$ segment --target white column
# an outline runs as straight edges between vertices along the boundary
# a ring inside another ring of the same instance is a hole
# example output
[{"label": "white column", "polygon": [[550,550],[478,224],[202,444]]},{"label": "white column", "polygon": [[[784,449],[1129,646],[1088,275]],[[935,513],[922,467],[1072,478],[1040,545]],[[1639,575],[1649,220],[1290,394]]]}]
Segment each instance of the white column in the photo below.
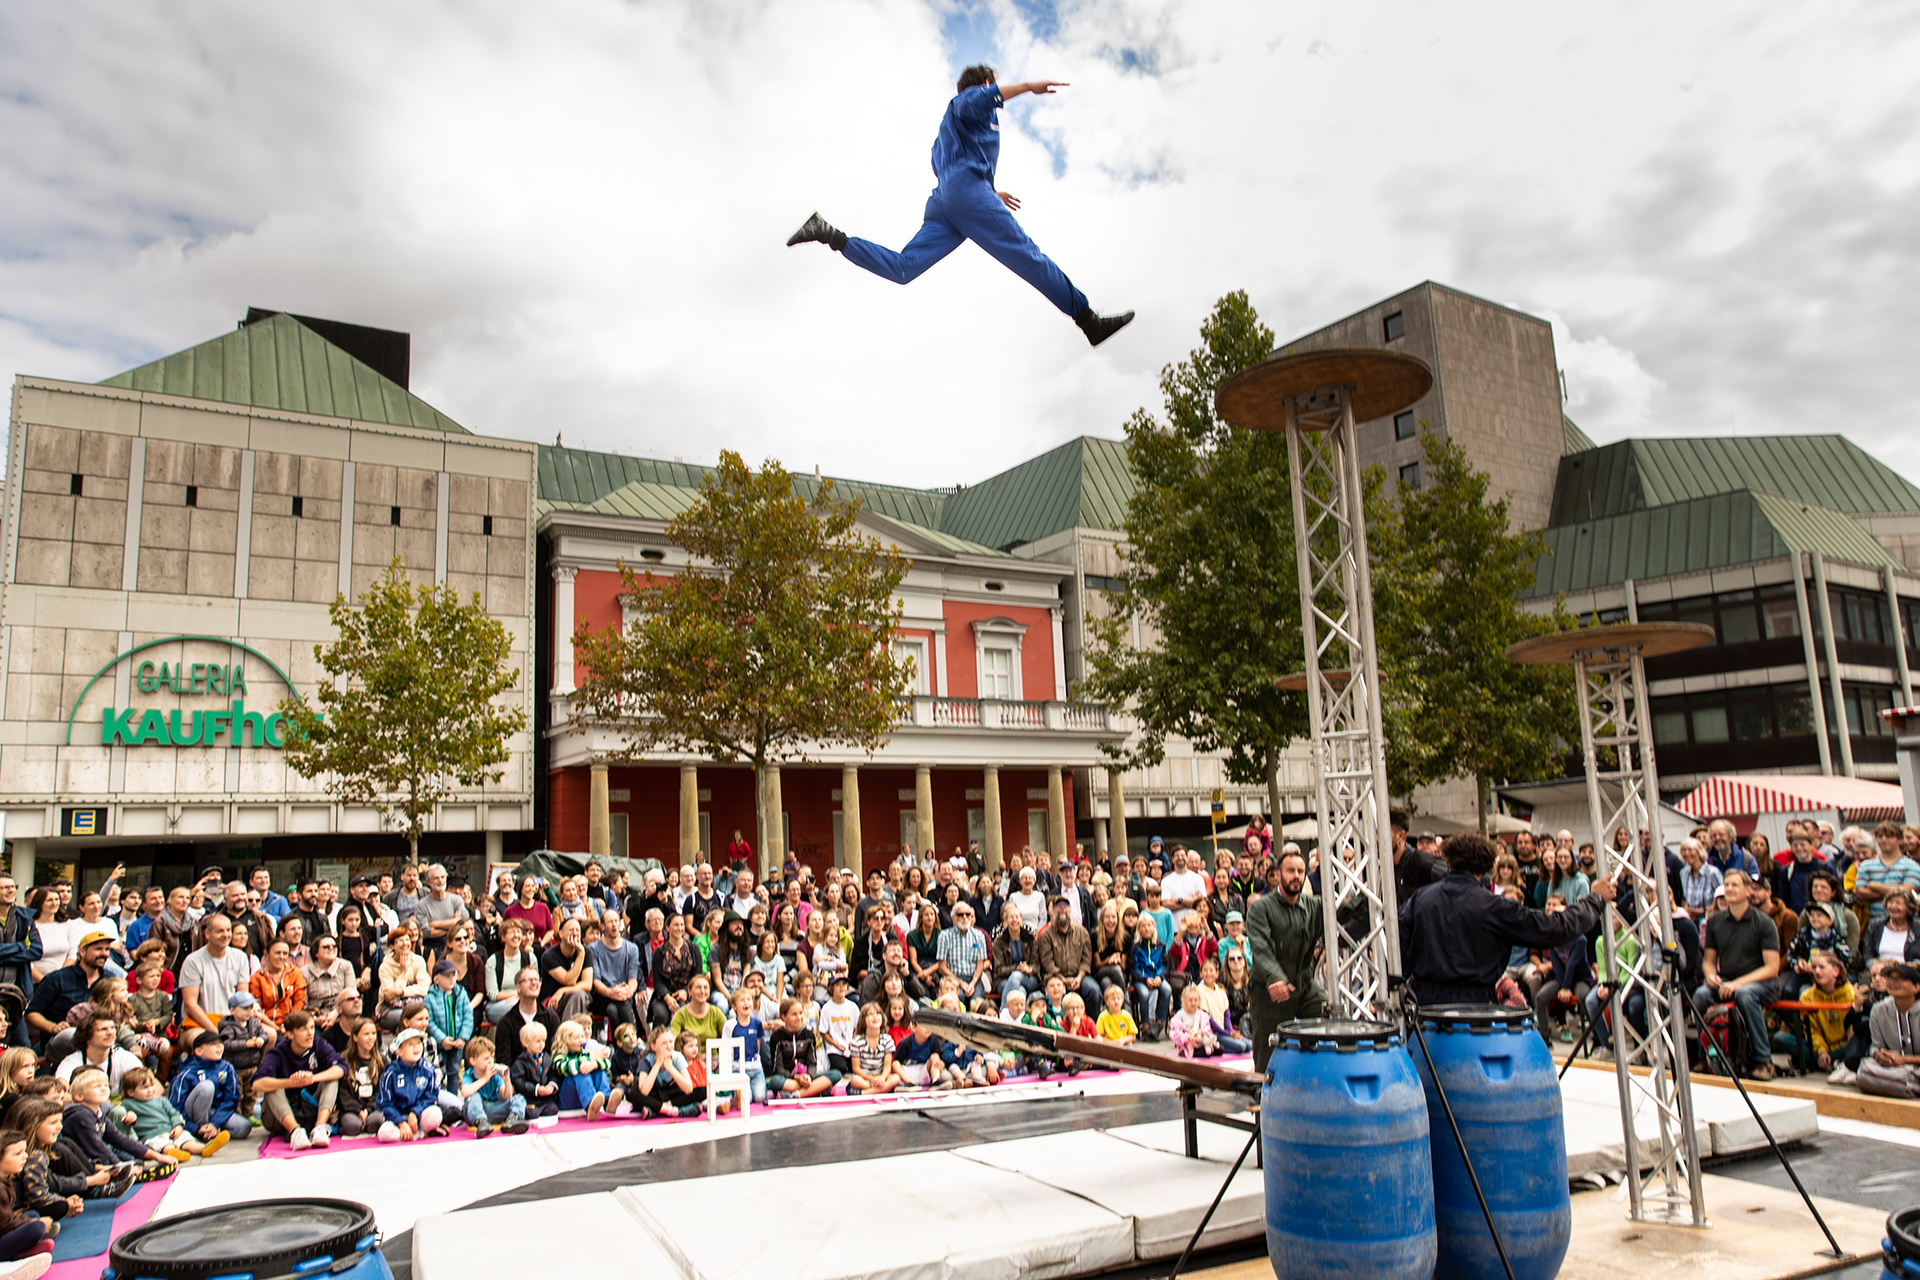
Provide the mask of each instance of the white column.
[{"label": "white column", "polygon": [[939,631],[934,634],[934,656],[935,676],[934,695],[943,698],[948,696],[948,680],[946,638],[944,631]]},{"label": "white column", "polygon": [[1823,646],[1827,665],[1835,728],[1838,738],[1841,773],[1849,777],[1856,776],[1845,703],[1843,682],[1837,658],[1837,650],[1830,598],[1823,555],[1811,552],[1815,590],[1818,595],[1818,608],[1823,636]]},{"label": "white column", "polygon": [[1067,694],[1067,687],[1064,648],[1063,608],[1055,605],[1051,610],[1051,617],[1053,648],[1054,688],[1054,701],[1065,701]]},{"label": "white column", "polygon": [[932,791],[929,765],[921,764],[915,767],[916,856],[923,859],[932,853],[935,839]]},{"label": "white column", "polygon": [[24,890],[33,887],[37,846],[37,840],[32,838],[17,838],[12,841],[11,874],[22,891],[19,900],[24,903]]},{"label": "white column", "polygon": [[1891,618],[1901,692],[1902,706],[1913,705],[1913,683],[1906,650],[1908,639],[1902,617],[1892,565],[1883,566],[1882,573],[1883,583]]},{"label": "white column", "polygon": [[590,770],[590,802],[589,855],[598,858],[606,858],[610,853],[610,801],[608,764],[594,763]]},{"label": "white column", "polygon": [[1821,688],[1812,614],[1810,609],[1800,553],[1792,553],[1791,560],[1795,595],[1803,646],[1803,652],[1822,774],[1830,775],[1832,771],[1831,747],[1825,712],[1825,698]]},{"label": "white column", "polygon": [[565,694],[574,692],[574,654],[572,636],[575,624],[574,583],[578,568],[573,566],[555,565],[552,570],[554,582],[554,680],[552,693]]},{"label": "white column", "polygon": [[490,871],[493,866],[504,861],[504,831],[490,830],[485,833],[485,856],[487,867]]}]

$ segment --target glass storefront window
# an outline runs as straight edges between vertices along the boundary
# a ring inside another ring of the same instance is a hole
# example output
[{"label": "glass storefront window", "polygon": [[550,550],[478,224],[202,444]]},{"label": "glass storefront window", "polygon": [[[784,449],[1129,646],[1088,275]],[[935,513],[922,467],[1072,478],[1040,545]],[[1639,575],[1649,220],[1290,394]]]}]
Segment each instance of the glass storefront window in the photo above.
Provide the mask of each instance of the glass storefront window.
[{"label": "glass storefront window", "polygon": [[1726,742],[1729,738],[1727,709],[1723,706],[1704,706],[1693,709],[1691,715],[1694,742],[1698,744]]}]

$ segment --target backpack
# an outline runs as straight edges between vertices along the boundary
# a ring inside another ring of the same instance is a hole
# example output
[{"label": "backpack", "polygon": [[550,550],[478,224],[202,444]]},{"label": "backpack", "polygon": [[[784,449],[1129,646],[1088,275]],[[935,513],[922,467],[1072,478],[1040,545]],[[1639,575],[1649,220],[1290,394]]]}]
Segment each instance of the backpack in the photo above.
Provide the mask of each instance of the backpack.
[{"label": "backpack", "polygon": [[1741,1061],[1745,1032],[1744,1022],[1731,1003],[1718,1003],[1709,1007],[1701,1019],[1702,1068],[1712,1074],[1730,1076],[1737,1073],[1737,1064]]}]

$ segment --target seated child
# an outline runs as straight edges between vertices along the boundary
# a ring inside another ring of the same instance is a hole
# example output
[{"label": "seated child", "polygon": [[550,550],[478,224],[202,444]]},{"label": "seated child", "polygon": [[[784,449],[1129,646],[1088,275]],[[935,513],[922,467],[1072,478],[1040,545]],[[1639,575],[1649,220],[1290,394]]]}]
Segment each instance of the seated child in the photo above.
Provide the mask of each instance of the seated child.
[{"label": "seated child", "polygon": [[1196,986],[1190,985],[1182,991],[1181,1009],[1173,1015],[1168,1024],[1169,1037],[1179,1055],[1186,1058],[1200,1058],[1218,1056],[1223,1051],[1211,1018],[1201,1006],[1200,993]]},{"label": "seated child", "polygon": [[225,1060],[236,1072],[256,1070],[269,1042],[267,1029],[257,1010],[257,1003],[248,992],[235,992],[229,998],[229,1011],[218,1020],[219,1035],[225,1046]]},{"label": "seated child", "polygon": [[889,1033],[887,1014],[878,1003],[870,1003],[862,1007],[858,1031],[852,1043],[851,1071],[846,1082],[848,1094],[872,1095],[890,1093],[900,1087],[903,1081],[894,1064],[895,1045]]},{"label": "seated child", "polygon": [[461,1080],[460,1096],[463,1100],[465,1121],[478,1139],[488,1136],[496,1124],[502,1125],[507,1133],[515,1135],[527,1132],[526,1100],[513,1089],[508,1066],[495,1062],[493,1041],[485,1036],[473,1036],[462,1046],[465,1065]]},{"label": "seated child", "polygon": [[545,1027],[537,1022],[529,1022],[522,1027],[520,1034],[523,1051],[511,1064],[511,1079],[516,1093],[526,1100],[528,1116],[553,1117],[559,1113],[558,1093],[559,1081],[553,1070],[552,1056],[547,1052],[547,1035]]},{"label": "seated child", "polygon": [[[12,1262],[51,1252],[51,1237],[57,1230],[57,1223],[51,1218],[19,1206],[14,1185],[27,1164],[28,1136],[16,1129],[0,1130],[0,1262]],[[13,1274],[21,1276],[45,1274],[46,1264],[40,1263],[37,1270],[10,1268]]]},{"label": "seated child", "polygon": [[428,1046],[425,1033],[413,1027],[405,1027],[394,1041],[394,1058],[383,1073],[376,1097],[376,1106],[383,1120],[377,1135],[381,1143],[408,1142],[426,1136],[437,1136],[445,1133],[436,1074],[423,1060]]},{"label": "seated child", "polygon": [[1797,974],[1811,976],[1813,955],[1822,952],[1833,954],[1844,972],[1851,966],[1852,956],[1844,937],[1836,927],[1833,904],[1810,899],[1802,914],[1800,924],[1787,951],[1786,964]]},{"label": "seated child", "polygon": [[[749,1079],[751,1100],[762,1105],[768,1100],[769,1074],[762,1061],[766,1025],[755,1013],[755,1000],[751,991],[744,987],[733,994],[732,1005],[733,1013],[723,1028],[722,1039],[737,1039],[743,1042],[743,1070]],[[700,1060],[704,1067],[704,1056],[697,1045],[689,1060]],[[780,1011],[783,1019],[788,1001],[781,1001]],[[734,1100],[730,1096],[725,1105],[730,1110]],[[802,1066],[811,1066],[811,1053]]]},{"label": "seated child", "polygon": [[339,1133],[349,1138],[376,1131],[383,1120],[375,1104],[379,1083],[386,1065],[379,1048],[380,1030],[377,1022],[370,1018],[347,1019],[342,1028],[346,1040],[340,1054],[345,1073],[337,1093]]},{"label": "seated child", "polygon": [[553,1070],[562,1083],[557,1100],[562,1110],[582,1109],[589,1120],[598,1120],[604,1115],[609,1119],[625,1097],[624,1091],[611,1085],[605,1068],[612,1055],[596,1046],[589,1047],[587,1034],[577,1021],[568,1020],[561,1023],[555,1033]]},{"label": "seated child", "polygon": [[[1804,1015],[1810,1041],[1809,1048],[1816,1058],[1819,1069],[1830,1072],[1842,1058],[1850,1036],[1848,1023],[1854,1002],[1854,987],[1846,979],[1842,960],[1833,952],[1815,951],[1809,961],[1813,983],[1802,988],[1798,996],[1799,1002],[1832,1007],[1831,1011],[1809,1012]],[[1809,906],[1824,907],[1825,903],[1813,902]]]},{"label": "seated child", "polygon": [[88,1167],[78,1172],[64,1173],[54,1169],[52,1162],[63,1127],[63,1103],[45,1095],[23,1100],[12,1118],[28,1139],[27,1161],[17,1179],[15,1203],[58,1222],[83,1210],[85,1200],[116,1197],[132,1186],[137,1175],[129,1166]]},{"label": "seated child", "polygon": [[686,1031],[675,1037],[675,1049],[686,1063],[686,1070],[694,1091],[705,1089],[710,1082],[702,1049],[703,1041],[698,1032]]},{"label": "seated child", "polygon": [[835,971],[828,983],[829,999],[818,1008],[817,1029],[822,1039],[826,1066],[844,1077],[851,1069],[851,1044],[854,1037],[859,1016],[859,1006],[847,998],[850,980],[845,971]]},{"label": "seated child", "polygon": [[640,1053],[640,1028],[633,1023],[622,1023],[614,1028],[613,1037],[615,1042],[608,1067],[610,1083],[620,1088],[631,1096],[635,1080]]},{"label": "seated child", "polygon": [[906,1086],[916,1088],[952,1089],[953,1085],[948,1079],[944,1063],[939,1053],[939,1044],[933,1040],[930,1026],[910,1017],[912,1024],[904,1040],[896,1044],[894,1055],[895,1069]]},{"label": "seated child", "polygon": [[699,1114],[706,1095],[705,1088],[692,1080],[687,1059],[675,1047],[676,1037],[670,1027],[654,1027],[650,1033],[648,1052],[641,1059],[636,1076],[634,1104],[641,1116],[656,1115],[689,1117]]},{"label": "seated child", "polygon": [[72,1144],[82,1157],[96,1166],[122,1164],[142,1165],[150,1160],[164,1167],[164,1171],[171,1172],[178,1162],[175,1158],[163,1152],[150,1151],[145,1145],[108,1121],[106,1114],[110,1086],[107,1073],[95,1067],[82,1067],[74,1072],[69,1083],[73,1098],[63,1112],[61,1140]]},{"label": "seated child", "polygon": [[1125,990],[1121,985],[1115,984],[1107,988],[1103,994],[1104,1009],[1096,1024],[1098,1038],[1113,1043],[1124,1045],[1134,1043],[1138,1034],[1137,1024],[1126,1008]]},{"label": "seated child", "polygon": [[160,1083],[151,1070],[137,1068],[127,1072],[122,1081],[124,1093],[120,1110],[128,1117],[127,1126],[132,1135],[150,1149],[161,1152],[180,1162],[208,1151],[209,1144],[196,1139],[188,1131],[184,1115],[164,1096]]},{"label": "seated child", "polygon": [[[939,1042],[939,1057],[952,1088],[961,1089],[999,1083],[1001,1076],[997,1056],[942,1038]],[[962,1012],[961,1002],[957,992],[942,997],[935,1003],[937,1007],[953,1012]]]},{"label": "seated child", "polygon": [[[1026,1024],[1028,1002],[1023,988],[1015,986],[1004,995],[1000,1016],[1001,1021]],[[1012,1049],[1000,1051],[999,1056],[1002,1073],[1015,1073],[1030,1069],[1025,1056]]]},{"label": "seated child", "polygon": [[805,1026],[806,1015],[814,1008],[809,998],[796,995],[781,1002],[779,1023],[766,1035],[766,1072],[762,1090],[756,1100],[765,1101],[767,1090],[782,1099],[810,1098],[828,1092],[841,1078],[837,1070],[815,1073],[820,1041],[818,1033]]},{"label": "seated child", "polygon": [[172,996],[160,987],[165,967],[156,961],[141,964],[134,976],[138,988],[128,995],[128,1022],[137,1035],[157,1040],[164,1046],[175,1021]]}]

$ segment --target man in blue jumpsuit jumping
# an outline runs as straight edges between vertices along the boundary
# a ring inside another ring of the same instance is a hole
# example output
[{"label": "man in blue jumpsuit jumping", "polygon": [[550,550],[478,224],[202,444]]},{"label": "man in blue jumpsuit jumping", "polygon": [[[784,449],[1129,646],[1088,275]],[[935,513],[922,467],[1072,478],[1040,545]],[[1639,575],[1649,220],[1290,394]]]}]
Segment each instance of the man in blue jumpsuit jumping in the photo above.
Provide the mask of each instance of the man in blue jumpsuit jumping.
[{"label": "man in blue jumpsuit jumping", "polygon": [[900,284],[909,283],[969,239],[1037,289],[1081,328],[1092,345],[1097,346],[1132,321],[1134,312],[1100,316],[1056,264],[1036,247],[1012,215],[1020,200],[993,187],[1000,145],[997,111],[1007,100],[1024,93],[1046,95],[1065,82],[1038,81],[999,87],[992,67],[974,66],[963,71],[932,148],[932,167],[939,182],[925,206],[923,226],[900,253],[839,231],[814,212],[787,242],[789,246],[812,242],[825,243],[862,268]]}]

